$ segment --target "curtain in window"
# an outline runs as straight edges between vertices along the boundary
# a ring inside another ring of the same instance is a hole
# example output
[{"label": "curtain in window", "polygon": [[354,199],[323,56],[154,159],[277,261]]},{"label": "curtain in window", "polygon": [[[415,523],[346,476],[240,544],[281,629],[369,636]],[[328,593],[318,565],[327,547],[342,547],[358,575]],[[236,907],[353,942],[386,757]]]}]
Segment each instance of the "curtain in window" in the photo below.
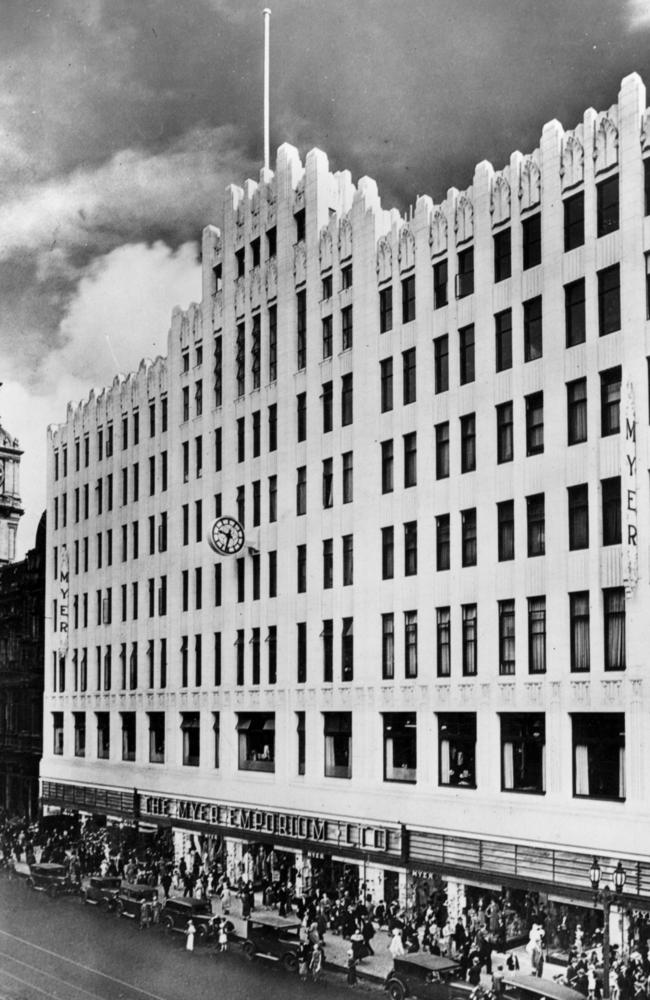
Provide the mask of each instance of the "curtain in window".
[{"label": "curtain in window", "polygon": [[625,786],[625,748],[623,746],[619,748],[619,798],[625,798],[626,791]]},{"label": "curtain in window", "polygon": [[625,602],[624,591],[616,589],[607,594],[607,637],[606,664],[611,668],[623,668],[625,664]]},{"label": "curtain in window", "polygon": [[574,670],[579,671],[588,671],[590,666],[589,621],[589,601],[588,596],[575,596],[573,610],[574,616],[573,630],[574,652]]},{"label": "curtain in window", "polygon": [[587,411],[586,400],[581,399],[571,408],[572,434],[571,441],[587,441]]},{"label": "curtain in window", "polygon": [[331,774],[335,766],[334,737],[328,734],[325,738],[325,770],[326,774]]},{"label": "curtain in window", "polygon": [[575,795],[589,795],[589,754],[587,745],[576,745],[575,750]]},{"label": "curtain in window", "polygon": [[512,742],[505,742],[503,745],[503,782],[505,790],[514,788],[514,756],[513,751],[514,747]]},{"label": "curtain in window", "polygon": [[385,741],[386,765],[386,777],[391,778],[395,777],[395,770],[396,766],[395,761],[395,744],[392,736],[387,735]]},{"label": "curtain in window", "polygon": [[450,745],[449,740],[441,740],[440,745],[440,780],[441,784],[448,784],[450,779]]}]

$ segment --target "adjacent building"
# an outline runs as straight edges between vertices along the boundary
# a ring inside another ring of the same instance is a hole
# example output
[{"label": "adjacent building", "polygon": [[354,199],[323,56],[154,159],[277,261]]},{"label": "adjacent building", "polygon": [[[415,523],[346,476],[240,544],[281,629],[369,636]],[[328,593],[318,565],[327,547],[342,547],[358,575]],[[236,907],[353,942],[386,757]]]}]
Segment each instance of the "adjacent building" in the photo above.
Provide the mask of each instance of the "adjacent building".
[{"label": "adjacent building", "polygon": [[650,250],[650,113],[639,77],[624,79],[617,103],[603,113],[589,109],[574,130],[547,123],[538,148],[497,170],[483,161],[465,190],[450,189],[440,204],[422,195],[407,216],[383,209],[374,180],[330,172],[325,154],[280,147],[275,170],[226,192],[223,228],[203,231],[203,301],[173,315],[167,353],[70,410],[49,436],[45,744],[41,774],[43,803],[173,829],[179,850],[191,835],[219,854],[232,877],[289,876],[303,886],[365,883],[376,897],[407,897],[445,882],[451,915],[478,893],[507,888],[514,912],[530,890],[561,906],[589,902],[589,867],[595,854],[608,872],[620,859],[627,873],[626,900],[643,907],[650,891],[650,855],[640,834],[650,818],[650,773],[645,764],[650,702],[648,686],[648,261]]}]

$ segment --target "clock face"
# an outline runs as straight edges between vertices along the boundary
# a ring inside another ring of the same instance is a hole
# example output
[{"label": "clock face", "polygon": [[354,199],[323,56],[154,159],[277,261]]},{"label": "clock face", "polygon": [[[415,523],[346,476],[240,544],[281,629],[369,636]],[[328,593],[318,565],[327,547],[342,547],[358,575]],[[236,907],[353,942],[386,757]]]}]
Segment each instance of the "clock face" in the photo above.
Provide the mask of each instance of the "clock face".
[{"label": "clock face", "polygon": [[243,548],[245,540],[244,529],[237,519],[230,516],[223,516],[216,519],[211,525],[208,532],[208,541],[211,547],[218,553],[224,555],[236,554]]}]

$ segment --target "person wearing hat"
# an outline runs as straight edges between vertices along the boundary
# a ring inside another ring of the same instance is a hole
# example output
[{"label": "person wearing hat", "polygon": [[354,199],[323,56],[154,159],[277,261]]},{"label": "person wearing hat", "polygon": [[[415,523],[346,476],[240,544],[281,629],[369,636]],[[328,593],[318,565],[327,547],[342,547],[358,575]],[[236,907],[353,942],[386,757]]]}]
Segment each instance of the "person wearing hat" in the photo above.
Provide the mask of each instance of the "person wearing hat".
[{"label": "person wearing hat", "polygon": [[478,955],[474,955],[473,959],[467,974],[467,981],[474,987],[480,985],[481,979],[481,972],[480,959]]}]

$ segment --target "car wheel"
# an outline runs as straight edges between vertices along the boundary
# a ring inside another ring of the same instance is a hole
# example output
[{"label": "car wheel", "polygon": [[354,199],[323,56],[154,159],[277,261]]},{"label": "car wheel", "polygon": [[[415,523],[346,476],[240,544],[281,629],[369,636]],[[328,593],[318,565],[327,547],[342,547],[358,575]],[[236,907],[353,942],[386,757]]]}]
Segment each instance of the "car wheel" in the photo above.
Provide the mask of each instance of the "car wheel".
[{"label": "car wheel", "polygon": [[113,908],[113,901],[108,898],[104,898],[101,903],[102,909],[106,912],[110,912]]},{"label": "car wheel", "polygon": [[250,941],[245,941],[242,946],[242,949],[245,956],[249,961],[252,961],[255,955],[255,948],[254,944]]},{"label": "car wheel", "polygon": [[118,917],[122,917],[124,909],[124,905],[121,900],[117,902],[115,910]]},{"label": "car wheel", "polygon": [[207,928],[205,924],[199,923],[197,927],[196,934],[198,940],[204,941],[207,936]]},{"label": "car wheel", "polygon": [[405,990],[401,983],[395,979],[389,982],[387,989],[391,1000],[404,1000],[405,996]]},{"label": "car wheel", "polygon": [[28,877],[26,881],[27,888],[31,890],[35,890],[35,884],[33,878],[29,877]]},{"label": "car wheel", "polygon": [[53,900],[57,898],[58,893],[58,889],[56,885],[50,885],[47,890],[47,895]]},{"label": "car wheel", "polygon": [[283,955],[282,960],[282,964],[286,971],[291,972],[295,972],[298,967],[298,958],[296,954],[292,952],[288,952]]},{"label": "car wheel", "polygon": [[163,928],[166,933],[170,933],[173,929],[173,921],[172,916],[168,915],[163,917],[161,921]]}]

